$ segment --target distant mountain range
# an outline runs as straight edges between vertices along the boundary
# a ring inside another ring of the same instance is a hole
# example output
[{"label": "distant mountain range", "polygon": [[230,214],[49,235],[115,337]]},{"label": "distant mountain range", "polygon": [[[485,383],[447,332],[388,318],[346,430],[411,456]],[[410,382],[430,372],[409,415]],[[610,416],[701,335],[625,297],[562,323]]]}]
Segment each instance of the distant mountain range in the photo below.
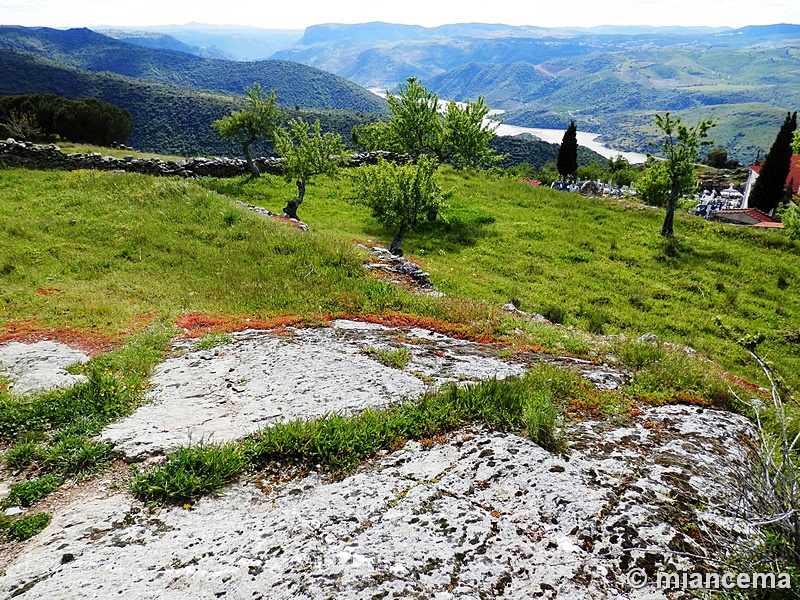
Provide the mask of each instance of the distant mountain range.
[{"label": "distant mountain range", "polygon": [[147,48],[120,41],[85,29],[60,30],[44,28],[0,27],[0,48],[24,51],[72,67],[92,72],[108,72],[145,81],[225,93],[242,94],[245,87],[258,81],[266,90],[275,89],[280,104],[301,108],[340,109],[380,112],[385,110],[385,102],[374,94],[343,78],[324,71],[294,62],[275,60],[248,62],[203,58],[181,52]]},{"label": "distant mountain range", "polygon": [[[135,28],[105,27],[93,28],[94,31],[119,39],[147,47],[178,50],[204,57],[246,61],[268,59],[275,53],[296,43],[303,36],[304,30],[282,30],[240,26],[222,26],[193,23],[182,25],[150,26]],[[176,47],[175,43],[183,45],[183,49]]]},{"label": "distant mountain range", "polygon": [[258,81],[266,90],[274,89],[281,103],[295,116],[302,110],[306,119],[320,118],[326,130],[338,131],[347,139],[353,126],[373,121],[386,110],[384,101],[361,87],[338,76],[300,64],[284,61],[242,62],[201,58],[178,51],[149,49],[110,38],[85,29],[59,30],[40,28],[0,27],[0,95],[54,94],[73,99],[96,98],[128,110],[133,118],[133,133],[127,142],[138,149],[181,155],[208,154],[238,154],[239,148],[221,140],[210,124],[234,110],[243,108],[243,88]]},{"label": "distant mountain range", "polygon": [[509,111],[505,116],[506,123],[534,127],[565,128],[573,118],[582,130],[604,134],[607,144],[645,151],[654,134],[652,113],[669,111],[694,119],[712,111],[722,122],[714,132],[717,143],[727,147],[732,156],[743,161],[752,160],[757,151],[768,149],[786,112],[800,106],[800,25],[753,26],[740,28],[698,28],[602,27],[587,29],[555,29],[479,24],[450,25],[434,28],[376,23],[353,25],[321,25],[308,28],[299,43],[272,56],[292,60],[337,73],[364,86],[393,89],[410,76],[415,76],[445,99],[466,100],[483,95],[491,107]]},{"label": "distant mountain range", "polygon": [[[87,93],[129,109],[134,116],[134,139],[151,145],[157,130],[148,121],[160,121],[176,151],[205,147],[205,152],[219,152],[220,146],[209,130],[211,120],[241,105],[243,88],[255,82],[276,91],[280,104],[295,110],[316,110],[335,129],[347,136],[347,125],[373,120],[386,112],[386,102],[362,86],[393,90],[409,76],[418,77],[444,99],[467,100],[483,95],[490,107],[505,110],[504,122],[521,126],[563,129],[574,119],[580,130],[602,134],[608,145],[634,151],[648,151],[647,143],[656,136],[653,113],[671,111],[691,123],[709,116],[719,123],[711,137],[735,159],[746,162],[768,149],[787,111],[796,110],[800,102],[800,25],[781,25],[728,28],[687,28],[613,27],[552,29],[473,23],[430,28],[380,23],[353,25],[317,25],[302,32],[192,25],[106,31],[114,38],[86,29],[58,30],[44,28],[0,27],[0,94],[59,93],[76,99]],[[190,98],[196,103],[180,100],[181,110],[167,108],[169,103],[156,98]],[[277,48],[269,60],[242,61],[225,58],[261,57]],[[178,131],[187,110],[194,129]],[[155,145],[163,150],[166,138],[162,134]]]}]

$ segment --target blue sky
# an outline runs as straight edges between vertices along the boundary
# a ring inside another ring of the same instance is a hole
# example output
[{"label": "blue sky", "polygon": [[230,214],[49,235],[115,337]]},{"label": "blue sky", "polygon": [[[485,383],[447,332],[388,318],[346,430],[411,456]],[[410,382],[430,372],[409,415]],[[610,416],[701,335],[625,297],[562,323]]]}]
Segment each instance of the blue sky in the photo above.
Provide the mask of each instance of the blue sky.
[{"label": "blue sky", "polygon": [[800,1],[795,0],[686,0],[529,0],[510,2],[443,1],[436,3],[426,0],[374,1],[296,0],[285,2],[272,2],[268,0],[235,0],[228,2],[200,0],[0,0],[0,24],[32,26],[67,27],[110,25],[123,26],[181,24],[191,22],[245,25],[279,29],[302,29],[310,25],[324,23],[358,23],[377,21],[433,26],[451,23],[475,22],[546,26],[639,25],[697,25],[738,27],[748,25],[783,23],[800,24]]}]

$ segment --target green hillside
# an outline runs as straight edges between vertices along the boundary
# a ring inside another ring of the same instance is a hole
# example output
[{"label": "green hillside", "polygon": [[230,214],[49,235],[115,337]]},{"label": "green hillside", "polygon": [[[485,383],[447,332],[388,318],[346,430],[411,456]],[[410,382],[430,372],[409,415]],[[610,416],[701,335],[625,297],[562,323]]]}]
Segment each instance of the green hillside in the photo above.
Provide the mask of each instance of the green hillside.
[{"label": "green hillside", "polygon": [[574,59],[561,59],[536,65],[515,63],[505,70],[497,65],[468,65],[431,79],[428,84],[443,97],[469,98],[488,90],[490,104],[512,108],[504,117],[506,123],[523,126],[561,128],[574,119],[582,130],[602,133],[609,144],[632,150],[647,151],[647,143],[652,137],[652,114],[671,110],[689,120],[712,118],[720,125],[712,133],[717,144],[727,148],[731,157],[744,162],[752,160],[759,149],[764,152],[770,145],[784,114],[800,105],[800,89],[794,83],[800,68],[800,48],[767,48],[744,50],[711,50],[701,53],[683,49],[659,49],[600,54]]},{"label": "green hillside", "polygon": [[[198,155],[239,155],[238,146],[221,141],[217,132],[211,128],[211,123],[234,110],[243,108],[243,99],[239,96],[150,83],[108,73],[92,73],[59,64],[28,53],[0,48],[0,95],[43,94],[54,94],[77,100],[94,97],[129,111],[133,121],[133,133],[126,143],[140,150],[185,156]],[[309,121],[319,118],[325,130],[339,132],[348,141],[353,126],[373,121],[376,117],[373,113],[338,110],[295,110],[292,106],[287,112],[292,116],[302,116]],[[266,154],[270,148],[262,146],[255,150]]]},{"label": "green hillside", "polygon": [[279,103],[288,106],[318,109],[337,109],[378,112],[386,109],[384,101],[350,81],[323,71],[287,61],[244,62],[202,58],[185,53],[146,48],[110,38],[86,29],[73,29],[65,31],[45,28],[6,27],[0,27],[0,47],[29,52],[65,65],[91,72],[107,72],[151,82],[241,95],[244,88],[258,81],[266,90],[275,90]]},{"label": "green hillside", "polygon": [[[441,219],[406,234],[405,254],[421,263],[445,298],[415,294],[385,282],[360,266],[369,259],[352,242],[387,244],[395,232],[378,225],[367,212],[355,209],[348,199],[356,194],[349,179],[320,178],[310,186],[301,216],[311,227],[310,233],[262,219],[232,204],[238,199],[277,211],[295,194],[294,185],[276,177],[189,181],[97,172],[36,172],[0,167],[0,332],[15,323],[35,323],[48,328],[68,327],[103,334],[125,331],[146,314],[171,319],[191,311],[238,319],[292,317],[312,320],[316,314],[404,315],[435,319],[469,335],[515,338],[560,352],[587,353],[596,343],[578,331],[637,337],[647,332],[721,362],[730,372],[761,382],[759,371],[743,350],[725,338],[713,320],[717,314],[738,333],[765,333],[764,352],[794,385],[800,384],[800,350],[797,327],[800,317],[800,245],[777,231],[758,231],[712,223],[682,214],[676,220],[677,242],[665,242],[659,235],[663,212],[613,200],[591,199],[534,187],[493,174],[444,171],[442,184],[451,194]],[[546,327],[504,316],[498,307],[514,298],[523,310],[548,314],[576,330]],[[681,373],[674,373],[675,385],[689,385]]]}]

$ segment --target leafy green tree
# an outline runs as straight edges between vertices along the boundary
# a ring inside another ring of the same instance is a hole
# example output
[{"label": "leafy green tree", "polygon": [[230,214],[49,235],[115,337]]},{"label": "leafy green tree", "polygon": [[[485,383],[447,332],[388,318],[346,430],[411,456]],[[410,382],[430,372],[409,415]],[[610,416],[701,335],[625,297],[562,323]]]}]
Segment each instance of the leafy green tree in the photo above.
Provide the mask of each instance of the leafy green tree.
[{"label": "leafy green tree", "polygon": [[424,87],[416,77],[408,78],[406,85],[400,84],[397,98],[387,90],[387,99],[392,115],[389,121],[389,139],[401,152],[408,153],[415,159],[424,154],[441,157],[444,131],[443,122],[438,111],[439,100],[438,95]]},{"label": "leafy green tree", "polygon": [[82,102],[66,101],[55,113],[53,119],[55,129],[58,134],[73,141],[94,143],[104,146],[108,146],[116,142],[124,142],[132,132],[132,122],[128,112],[90,97]]},{"label": "leafy green tree", "polygon": [[554,161],[547,161],[539,170],[535,177],[544,185],[549,186],[559,179],[559,175]]},{"label": "leafy green tree", "polygon": [[575,173],[578,167],[577,158],[578,149],[577,136],[577,129],[574,121],[571,122],[564,134],[559,150],[557,161],[557,170],[564,181]]},{"label": "leafy green tree", "polygon": [[400,247],[405,233],[433,210],[439,211],[442,201],[442,195],[436,177],[438,163],[436,158],[422,155],[417,162],[402,166],[381,160],[377,165],[360,167],[353,175],[356,185],[357,195],[354,201],[370,208],[373,216],[386,226],[399,228],[388,250],[396,255],[403,255]]},{"label": "leafy green tree", "polygon": [[793,135],[792,148],[792,155],[796,155],[800,154],[800,131],[795,131]]},{"label": "leafy green tree", "polygon": [[[666,163],[662,161],[654,161],[636,183],[636,187],[639,198],[646,204],[653,206],[659,206],[663,207],[667,205],[669,201],[669,197],[672,186]],[[686,181],[681,185],[684,190],[684,185],[690,182]]]},{"label": "leafy green tree", "polygon": [[407,153],[415,160],[423,155],[435,156],[440,163],[448,162],[458,169],[472,167],[488,166],[503,158],[495,156],[490,145],[496,127],[483,122],[489,111],[482,96],[475,102],[468,101],[462,104],[451,101],[442,113],[438,95],[425,87],[414,77],[408,79],[406,84],[399,87],[398,97],[387,91],[387,99],[392,115],[386,126],[377,124],[368,126],[359,132],[364,144],[373,150],[380,149]]},{"label": "leafy green tree", "polygon": [[330,132],[322,133],[319,120],[315,121],[313,127],[301,119],[291,119],[288,124],[288,129],[280,128],[274,131],[275,147],[282,160],[281,166],[285,179],[295,182],[299,192],[297,198],[290,201],[284,209],[285,214],[291,218],[297,218],[297,210],[305,196],[307,182],[312,176],[325,174],[333,177],[346,158],[341,136]]},{"label": "leafy green tree", "polygon": [[277,98],[274,90],[267,94],[258,83],[254,83],[252,87],[245,88],[247,109],[241,111],[237,111],[212,123],[212,128],[216,130],[223,140],[234,140],[242,144],[242,152],[247,162],[248,169],[253,177],[260,177],[260,172],[251,154],[251,146],[260,138],[269,139],[273,137],[283,115],[282,111],[277,105]]},{"label": "leafy green tree", "polygon": [[[675,208],[682,192],[689,191],[688,182],[695,186],[694,173],[694,166],[699,157],[699,147],[714,143],[707,139],[708,131],[716,125],[710,120],[705,120],[692,127],[682,125],[680,117],[672,117],[668,111],[664,116],[655,115],[656,124],[661,132],[661,139],[657,144],[650,142],[658,146],[665,157],[664,168],[671,184],[666,205],[666,214],[661,232],[661,236],[670,237],[674,235],[673,225]],[[637,184],[641,191],[642,180]]]},{"label": "leafy green tree", "polygon": [[608,159],[608,169],[612,174],[618,171],[623,170],[629,169],[630,165],[629,161],[620,154],[615,157]]},{"label": "leafy green tree", "polygon": [[788,114],[775,139],[763,163],[748,199],[749,206],[768,214],[775,210],[784,197],[784,189],[791,164],[793,134],[797,125],[797,112]]},{"label": "leafy green tree", "polygon": [[728,164],[728,153],[725,148],[715,147],[708,152],[703,162],[711,167],[720,169],[727,168]]},{"label": "leafy green tree", "polygon": [[386,121],[377,121],[372,123],[361,125],[354,127],[351,133],[351,140],[356,147],[362,148],[368,152],[383,150],[393,152],[404,152],[392,135],[392,132],[389,125]]},{"label": "leafy green tree", "polygon": [[475,103],[468,101],[461,106],[454,101],[449,103],[444,116],[442,148],[440,159],[450,163],[457,169],[489,166],[500,161],[504,157],[495,155],[490,145],[496,128],[489,124],[484,124],[484,120],[489,112],[489,107],[485,105],[484,98],[480,95]]}]

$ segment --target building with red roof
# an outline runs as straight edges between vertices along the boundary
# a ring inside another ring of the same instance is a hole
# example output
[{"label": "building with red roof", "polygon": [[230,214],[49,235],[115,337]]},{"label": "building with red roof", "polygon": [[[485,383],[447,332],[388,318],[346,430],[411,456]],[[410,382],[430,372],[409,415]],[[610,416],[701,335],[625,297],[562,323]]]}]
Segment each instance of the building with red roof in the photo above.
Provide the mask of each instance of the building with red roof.
[{"label": "building with red roof", "polygon": [[[787,186],[791,186],[793,196],[800,196],[800,155],[793,155],[791,159],[790,168],[784,186],[784,190]],[[749,208],[748,200],[752,187],[760,172],[763,162],[763,161],[749,165],[750,173],[744,191],[744,197],[740,208],[745,209]]]}]

